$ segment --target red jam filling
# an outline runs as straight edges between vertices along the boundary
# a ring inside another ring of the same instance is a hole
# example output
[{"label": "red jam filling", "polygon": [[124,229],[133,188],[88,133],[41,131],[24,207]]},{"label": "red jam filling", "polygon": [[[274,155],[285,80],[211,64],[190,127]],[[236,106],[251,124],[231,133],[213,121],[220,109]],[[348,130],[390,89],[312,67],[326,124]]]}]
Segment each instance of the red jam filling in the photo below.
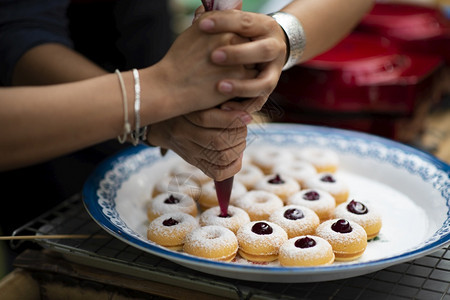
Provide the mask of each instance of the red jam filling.
[{"label": "red jam filling", "polygon": [[322,176],[320,180],[323,182],[333,183],[337,181],[335,179],[332,175],[328,174],[323,176]]},{"label": "red jam filling", "polygon": [[310,191],[306,193],[302,196],[303,199],[311,201],[318,200],[320,199],[320,194],[315,191]]},{"label": "red jam filling", "polygon": [[266,235],[274,233],[272,227],[268,224],[264,222],[258,222],[253,225],[251,231],[259,235]]},{"label": "red jam filling", "polygon": [[350,224],[347,220],[343,219],[339,219],[331,226],[332,230],[339,233],[350,233],[352,230],[352,228]]},{"label": "red jam filling", "polygon": [[289,209],[284,212],[284,217],[287,219],[292,220],[296,220],[304,218],[304,215],[302,211],[298,209],[294,208],[290,209]]},{"label": "red jam filling", "polygon": [[347,210],[352,213],[360,215],[369,213],[367,208],[363,203],[353,200],[347,205]]},{"label": "red jam filling", "polygon": [[304,237],[296,240],[294,244],[296,248],[302,248],[302,249],[314,247],[316,245],[316,241],[313,239],[308,237]]},{"label": "red jam filling", "polygon": [[177,198],[172,195],[170,195],[169,198],[165,199],[164,203],[169,204],[176,204],[180,202],[180,199]]},{"label": "red jam filling", "polygon": [[178,224],[179,222],[176,220],[172,218],[170,218],[163,221],[163,223],[164,226],[173,226]]},{"label": "red jam filling", "polygon": [[279,174],[276,174],[275,177],[269,180],[268,179],[268,183],[275,184],[284,184],[285,182],[280,176]]}]

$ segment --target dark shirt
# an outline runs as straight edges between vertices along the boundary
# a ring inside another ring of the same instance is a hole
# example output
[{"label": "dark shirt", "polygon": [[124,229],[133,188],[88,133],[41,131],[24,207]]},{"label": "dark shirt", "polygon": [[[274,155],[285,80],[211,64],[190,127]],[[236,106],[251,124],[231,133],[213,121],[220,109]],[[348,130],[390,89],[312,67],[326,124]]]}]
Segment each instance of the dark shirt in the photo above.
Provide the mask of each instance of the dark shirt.
[{"label": "dark shirt", "polygon": [[[146,67],[160,60],[167,51],[173,39],[170,16],[166,0],[73,1],[63,0],[0,0],[0,85],[10,85],[13,68],[22,55],[31,48],[44,43],[59,43],[73,48],[111,72],[118,68],[122,70]],[[0,211],[0,225],[4,234],[11,234],[13,230],[43,213],[58,203],[75,193],[80,192],[86,179],[98,164],[108,157],[129,146],[119,144],[116,139],[99,145],[40,164],[7,172],[0,172],[0,185],[2,204]]]}]

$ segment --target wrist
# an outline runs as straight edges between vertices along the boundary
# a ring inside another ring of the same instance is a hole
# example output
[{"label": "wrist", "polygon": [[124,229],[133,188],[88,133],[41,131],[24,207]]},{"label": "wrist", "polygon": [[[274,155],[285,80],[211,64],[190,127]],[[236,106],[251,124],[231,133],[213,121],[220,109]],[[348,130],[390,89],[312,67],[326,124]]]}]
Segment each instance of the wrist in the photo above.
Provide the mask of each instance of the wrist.
[{"label": "wrist", "polygon": [[279,11],[281,12],[277,12],[269,14],[280,26],[283,30],[286,36],[288,43],[287,59],[285,64],[282,70],[286,70],[299,63],[301,60],[306,44],[306,39],[304,31],[302,26],[298,19],[294,16],[288,13]]}]

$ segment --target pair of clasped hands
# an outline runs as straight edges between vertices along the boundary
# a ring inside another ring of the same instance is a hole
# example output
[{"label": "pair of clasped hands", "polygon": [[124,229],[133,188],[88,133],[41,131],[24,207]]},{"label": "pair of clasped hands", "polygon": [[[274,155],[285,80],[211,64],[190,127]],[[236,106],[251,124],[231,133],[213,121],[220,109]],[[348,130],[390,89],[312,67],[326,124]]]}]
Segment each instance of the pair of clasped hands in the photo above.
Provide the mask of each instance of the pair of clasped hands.
[{"label": "pair of clasped hands", "polygon": [[259,111],[267,100],[277,83],[286,60],[287,50],[286,38],[282,29],[274,19],[266,15],[240,11],[240,3],[236,9],[230,10],[205,12],[204,7],[198,8],[192,25],[178,37],[160,64],[165,73],[160,77],[171,82],[167,92],[176,103],[173,107],[180,109],[176,117],[151,125],[148,137],[148,143],[167,149],[171,149],[188,162],[199,167],[204,173],[217,180],[221,180],[231,177],[241,169],[243,151],[246,147],[247,126],[252,120],[252,113]]}]

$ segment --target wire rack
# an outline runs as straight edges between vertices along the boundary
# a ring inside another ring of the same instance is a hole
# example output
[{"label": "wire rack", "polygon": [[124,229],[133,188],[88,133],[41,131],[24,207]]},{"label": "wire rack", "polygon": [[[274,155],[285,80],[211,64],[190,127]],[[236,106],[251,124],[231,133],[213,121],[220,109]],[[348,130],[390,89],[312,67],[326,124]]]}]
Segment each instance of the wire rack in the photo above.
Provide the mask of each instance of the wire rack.
[{"label": "wire rack", "polygon": [[[35,240],[38,245],[64,253],[65,257],[76,262],[147,279],[199,291],[206,291],[211,294],[234,299],[380,299],[422,299],[426,300],[441,299],[450,299],[450,245],[424,257],[408,262],[392,266],[376,272],[357,277],[339,280],[311,283],[269,283],[238,280],[210,275],[186,268],[167,260],[142,251],[111,236],[98,226],[88,214],[81,201],[81,196],[76,194],[53,209],[16,230],[14,234],[18,235],[39,234],[74,234],[87,233],[93,238],[81,239]],[[23,241],[11,241],[13,249],[19,247]],[[98,239],[95,235],[106,235],[106,238]]]}]

